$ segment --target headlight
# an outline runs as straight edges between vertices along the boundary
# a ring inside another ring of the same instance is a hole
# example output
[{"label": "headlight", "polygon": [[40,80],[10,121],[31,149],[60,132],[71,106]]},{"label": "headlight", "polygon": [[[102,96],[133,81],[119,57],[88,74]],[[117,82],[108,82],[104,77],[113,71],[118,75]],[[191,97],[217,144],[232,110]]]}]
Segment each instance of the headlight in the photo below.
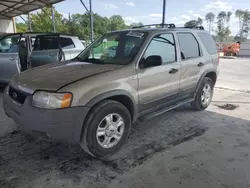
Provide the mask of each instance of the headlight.
[{"label": "headlight", "polygon": [[39,108],[53,109],[66,108],[71,106],[71,104],[73,97],[71,93],[53,93],[42,91],[37,91],[33,96],[33,98],[32,105]]}]

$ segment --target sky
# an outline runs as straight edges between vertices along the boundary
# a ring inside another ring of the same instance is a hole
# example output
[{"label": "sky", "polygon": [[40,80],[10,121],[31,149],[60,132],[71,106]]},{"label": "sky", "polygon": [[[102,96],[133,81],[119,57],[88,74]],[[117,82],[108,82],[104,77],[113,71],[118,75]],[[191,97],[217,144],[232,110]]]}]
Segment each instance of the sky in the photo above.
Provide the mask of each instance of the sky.
[{"label": "sky", "polygon": [[[230,24],[232,35],[236,35],[238,31],[238,24],[237,20],[234,15],[235,10],[240,9],[247,10],[245,9],[250,9],[250,0],[166,0],[166,23],[174,23],[178,26],[183,26],[184,23],[192,19],[196,19],[199,17],[204,18],[205,14],[211,11],[216,14],[221,11],[232,11],[233,13]],[[93,12],[100,14],[100,15],[109,17],[118,14],[122,16],[128,25],[129,24],[135,22],[141,22],[144,24],[161,23],[162,18],[162,14],[163,0],[92,0]],[[58,11],[66,17],[70,12],[71,14],[78,13],[83,13],[86,11],[79,0],[64,0],[66,1],[56,4],[55,6]],[[89,7],[89,0],[83,0],[87,7]],[[204,24],[206,28],[207,27],[205,22]]]}]

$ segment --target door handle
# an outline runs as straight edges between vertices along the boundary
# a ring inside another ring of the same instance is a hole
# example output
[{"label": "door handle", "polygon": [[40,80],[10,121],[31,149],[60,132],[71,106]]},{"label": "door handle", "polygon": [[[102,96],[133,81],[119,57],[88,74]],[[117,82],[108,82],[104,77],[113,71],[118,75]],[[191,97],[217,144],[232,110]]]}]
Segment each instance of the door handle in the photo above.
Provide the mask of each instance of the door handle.
[{"label": "door handle", "polygon": [[170,74],[174,74],[178,72],[178,69],[172,68],[169,72]]},{"label": "door handle", "polygon": [[200,67],[205,66],[203,65],[205,64],[200,62],[197,66]]}]

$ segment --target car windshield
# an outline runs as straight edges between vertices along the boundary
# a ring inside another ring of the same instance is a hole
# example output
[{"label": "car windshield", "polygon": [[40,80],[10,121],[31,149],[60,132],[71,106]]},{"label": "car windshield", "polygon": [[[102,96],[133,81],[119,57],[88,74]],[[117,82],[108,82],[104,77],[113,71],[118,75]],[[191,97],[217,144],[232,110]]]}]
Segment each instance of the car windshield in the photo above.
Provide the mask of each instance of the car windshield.
[{"label": "car windshield", "polygon": [[103,36],[90,45],[90,47],[83,51],[75,60],[88,62],[92,63],[105,64],[109,64],[126,65],[130,63],[134,58],[137,54],[145,39],[147,35],[148,34],[144,32],[132,31],[124,31],[120,32],[110,33]]}]

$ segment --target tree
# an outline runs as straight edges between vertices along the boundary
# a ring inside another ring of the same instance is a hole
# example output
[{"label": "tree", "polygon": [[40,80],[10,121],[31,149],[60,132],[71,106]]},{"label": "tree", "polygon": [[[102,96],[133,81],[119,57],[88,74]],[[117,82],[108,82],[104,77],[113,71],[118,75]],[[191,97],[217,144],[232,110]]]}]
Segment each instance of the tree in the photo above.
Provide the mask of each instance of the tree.
[{"label": "tree", "polygon": [[[34,14],[31,14],[31,22],[32,30],[35,32],[52,32],[53,30],[53,26],[51,9],[49,8],[43,8],[41,12],[38,12]],[[62,21],[63,20],[63,16],[55,10],[55,17],[56,31],[59,32],[67,32],[67,28],[65,26]]]},{"label": "tree", "polygon": [[212,29],[215,19],[215,14],[212,12],[210,12],[206,14],[205,19],[209,26],[209,33],[211,33]]},{"label": "tree", "polygon": [[116,30],[126,29],[127,27],[124,20],[123,20],[122,16],[118,15],[113,15],[115,16],[111,16],[109,19],[109,25],[108,23],[109,30],[113,31]]},{"label": "tree", "polygon": [[184,26],[185,27],[191,28],[198,27],[203,25],[203,18],[202,20],[199,16],[197,20],[191,20],[185,23]]},{"label": "tree", "polygon": [[[55,10],[55,14],[56,32],[67,33],[78,36],[80,39],[88,41],[90,40],[90,13],[78,14],[72,14],[67,18],[63,18],[63,16]],[[108,32],[116,30],[120,30],[128,28],[129,26],[125,24],[125,22],[122,17],[123,16],[117,15],[112,16],[109,18],[103,17],[95,13],[93,14],[94,24],[94,37],[96,38]],[[35,32],[53,32],[53,24],[51,19],[52,15],[50,8],[45,8],[41,11],[31,15],[31,20],[32,30]],[[28,27],[26,23],[20,23],[16,23],[18,33],[19,32],[26,32]],[[144,25],[141,23],[136,23],[133,25]]]},{"label": "tree", "polygon": [[220,42],[222,42],[227,38],[228,38],[231,32],[229,28],[229,24],[232,13],[230,12],[221,11],[218,15],[217,18],[218,22],[217,23],[217,28],[216,33],[218,38]]},{"label": "tree", "polygon": [[243,42],[241,41],[243,41],[247,40],[248,34],[250,27],[250,12],[247,10],[244,11],[244,10],[237,9],[235,13],[235,15],[239,20],[239,31],[237,35],[235,36],[235,40]]},{"label": "tree", "polygon": [[203,24],[203,19],[202,19],[199,17],[198,16],[197,22],[198,26],[202,26]]},{"label": "tree", "polygon": [[27,32],[28,30],[28,25],[25,23],[20,23],[16,22],[16,29],[18,33]]},{"label": "tree", "polygon": [[199,26],[198,25],[198,24],[197,20],[191,20],[187,22],[186,22],[184,26],[185,27],[191,28]]},{"label": "tree", "polygon": [[137,23],[133,23],[129,25],[129,28],[138,27],[143,26],[143,23],[139,22]]}]

